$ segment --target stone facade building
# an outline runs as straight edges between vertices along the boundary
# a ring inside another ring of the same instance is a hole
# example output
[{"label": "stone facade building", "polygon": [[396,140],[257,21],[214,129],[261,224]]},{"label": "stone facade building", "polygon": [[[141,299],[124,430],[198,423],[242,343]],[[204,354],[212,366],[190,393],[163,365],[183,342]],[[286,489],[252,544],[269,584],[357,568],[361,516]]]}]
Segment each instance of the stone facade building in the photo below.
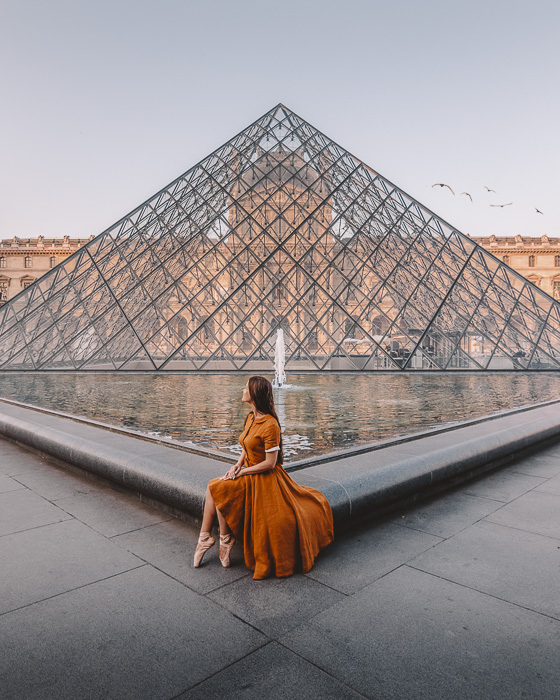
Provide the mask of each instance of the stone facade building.
[{"label": "stone facade building", "polygon": [[83,245],[93,238],[77,239],[66,236],[62,238],[46,238],[42,236],[35,238],[19,238],[15,236],[11,239],[0,240],[0,305],[14,297],[23,289],[27,287],[49,270],[65,259]]},{"label": "stone facade building", "polygon": [[539,238],[525,237],[519,235],[508,237],[497,237],[493,235],[489,237],[472,237],[472,240],[484,247],[490,253],[522,275],[555,299],[560,301],[560,238],[549,238],[545,235]]},{"label": "stone facade building", "polygon": [[[61,238],[48,238],[40,237],[24,239],[15,237],[0,241],[0,306],[18,293],[89,241],[93,236],[83,239],[65,237]],[[560,238],[549,238],[545,236],[538,238],[524,237],[520,235],[508,237],[471,237],[471,239],[522,275],[555,299],[560,301]]]}]

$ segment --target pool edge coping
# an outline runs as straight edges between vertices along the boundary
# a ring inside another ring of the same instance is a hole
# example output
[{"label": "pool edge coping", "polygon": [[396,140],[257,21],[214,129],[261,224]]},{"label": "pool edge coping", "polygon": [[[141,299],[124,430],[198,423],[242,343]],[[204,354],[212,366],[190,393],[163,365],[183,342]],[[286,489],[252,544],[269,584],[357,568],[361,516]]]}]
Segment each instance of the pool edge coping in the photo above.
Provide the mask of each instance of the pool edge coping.
[{"label": "pool edge coping", "polygon": [[[544,407],[560,403],[560,399],[552,399],[534,404],[525,404],[519,407],[496,412],[475,418],[438,425],[421,431],[399,435],[378,441],[297,460],[285,464],[285,471],[295,472],[322,464],[330,463],[351,457],[357,456],[461,429]],[[189,445],[170,438],[153,436],[138,430],[118,426],[82,416],[80,416],[0,397],[0,404],[2,403],[61,418],[137,439],[189,453],[232,464],[236,462],[236,456],[220,450],[209,448],[193,443]]]},{"label": "pool edge coping", "polygon": [[[560,438],[560,401],[554,401],[523,411],[516,411],[513,415],[534,410],[531,419],[521,424],[511,421],[512,414],[476,421],[488,423],[498,420],[496,430],[473,439],[469,426],[456,426],[455,430],[465,429],[466,438],[430,448],[429,441],[434,435],[424,436],[426,451],[414,454],[391,450],[395,445],[385,446],[388,464],[375,466],[380,449],[374,451],[374,460],[360,459],[348,473],[332,473],[336,468],[333,462],[311,465],[294,473],[293,477],[299,483],[317,488],[329,499],[337,525],[346,525],[420,499],[491,469],[505,464]],[[161,504],[176,514],[199,523],[208,479],[223,473],[223,461],[209,458],[201,464],[189,459],[186,451],[184,465],[171,464],[165,460],[167,443],[158,444],[157,455],[134,454],[88,438],[69,433],[25,418],[27,407],[11,402],[24,416],[18,418],[0,410],[0,433],[31,450],[120,486],[155,504]],[[106,432],[102,427],[89,425],[90,430],[99,437]],[[63,428],[68,418],[55,416]],[[138,436],[128,434],[127,439],[136,440]]]}]

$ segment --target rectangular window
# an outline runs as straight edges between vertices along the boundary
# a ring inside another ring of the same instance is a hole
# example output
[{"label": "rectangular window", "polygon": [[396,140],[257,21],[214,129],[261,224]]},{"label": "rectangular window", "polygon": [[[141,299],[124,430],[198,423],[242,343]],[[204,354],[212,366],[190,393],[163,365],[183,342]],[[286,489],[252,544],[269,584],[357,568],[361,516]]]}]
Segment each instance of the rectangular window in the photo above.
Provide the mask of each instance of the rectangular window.
[{"label": "rectangular window", "polygon": [[534,255],[530,255],[529,258],[529,267],[535,267],[535,257]]},{"label": "rectangular window", "polygon": [[0,282],[0,302],[4,302],[7,301],[8,297],[8,282]]},{"label": "rectangular window", "polygon": [[554,260],[554,267],[560,267],[560,255],[555,255]]},{"label": "rectangular window", "polygon": [[22,287],[25,289],[29,287],[33,282],[31,281],[25,281],[22,283]]},{"label": "rectangular window", "polygon": [[510,260],[509,255],[504,255],[502,259],[504,264],[509,265]]},{"label": "rectangular window", "polygon": [[26,256],[24,262],[24,267],[27,268],[32,268],[32,259],[30,256]]},{"label": "rectangular window", "polygon": [[560,281],[554,281],[553,284],[553,298],[557,300],[560,300]]},{"label": "rectangular window", "polygon": [[7,258],[3,256],[1,257],[0,258],[0,268],[6,268],[7,266]]}]

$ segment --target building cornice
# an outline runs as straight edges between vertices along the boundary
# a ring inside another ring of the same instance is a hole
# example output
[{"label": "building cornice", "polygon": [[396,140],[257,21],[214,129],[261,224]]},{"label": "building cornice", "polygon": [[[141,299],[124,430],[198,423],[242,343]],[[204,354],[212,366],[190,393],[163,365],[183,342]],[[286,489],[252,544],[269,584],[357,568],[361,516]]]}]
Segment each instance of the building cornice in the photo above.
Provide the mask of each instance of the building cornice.
[{"label": "building cornice", "polygon": [[500,248],[495,248],[489,247],[484,249],[493,254],[505,254],[509,255],[522,254],[524,255],[529,254],[560,254],[560,246],[556,248],[523,248],[519,247],[513,248],[504,247]]}]

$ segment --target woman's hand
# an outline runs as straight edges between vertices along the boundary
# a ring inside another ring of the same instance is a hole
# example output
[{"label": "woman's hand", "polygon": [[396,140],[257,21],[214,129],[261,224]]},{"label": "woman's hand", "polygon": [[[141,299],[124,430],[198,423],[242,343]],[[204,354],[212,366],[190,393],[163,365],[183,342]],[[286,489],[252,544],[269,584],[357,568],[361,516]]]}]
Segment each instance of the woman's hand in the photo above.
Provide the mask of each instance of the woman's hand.
[{"label": "woman's hand", "polygon": [[242,468],[241,466],[236,464],[223,476],[219,478],[222,480],[235,479],[239,474],[241,472]]}]

